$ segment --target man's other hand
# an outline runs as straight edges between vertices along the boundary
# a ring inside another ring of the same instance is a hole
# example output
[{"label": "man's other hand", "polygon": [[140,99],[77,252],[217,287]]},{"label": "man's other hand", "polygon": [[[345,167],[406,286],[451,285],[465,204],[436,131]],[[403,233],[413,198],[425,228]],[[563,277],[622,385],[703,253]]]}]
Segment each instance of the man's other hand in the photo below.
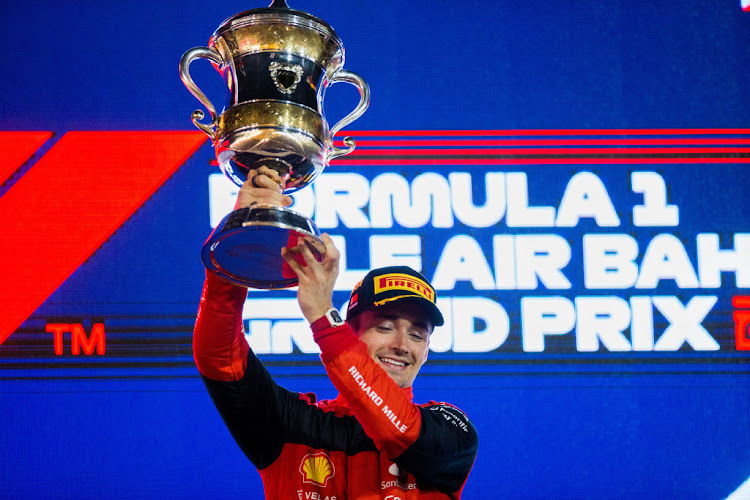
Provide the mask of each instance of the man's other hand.
[{"label": "man's other hand", "polygon": [[[321,236],[324,247],[314,238],[308,237],[300,238],[297,245],[291,248],[283,247],[281,253],[283,258],[299,278],[298,301],[302,312],[306,319],[311,323],[320,318],[332,307],[332,292],[338,275],[340,254],[329,235],[325,233]],[[316,249],[321,256],[320,263],[315,256],[311,248]]]}]

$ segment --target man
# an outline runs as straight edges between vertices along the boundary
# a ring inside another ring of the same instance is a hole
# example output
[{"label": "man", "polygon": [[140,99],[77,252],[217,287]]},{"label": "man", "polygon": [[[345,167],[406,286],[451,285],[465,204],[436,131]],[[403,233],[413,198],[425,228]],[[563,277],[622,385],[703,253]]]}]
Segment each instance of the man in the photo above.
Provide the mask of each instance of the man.
[{"label": "man", "polygon": [[[314,395],[293,393],[276,384],[245,341],[241,317],[247,289],[224,282],[208,272],[194,332],[194,358],[212,399],[240,448],[259,470],[267,499],[295,498],[325,500],[368,499],[459,498],[478,449],[476,430],[462,411],[445,403],[413,404],[411,385],[428,355],[429,337],[434,327],[443,324],[443,318],[435,303],[435,291],[422,275],[404,266],[373,270],[353,289],[345,323],[333,307],[331,296],[338,271],[339,253],[328,235],[323,235],[324,247],[320,263],[308,247],[316,243],[304,239],[295,247],[282,249],[283,258],[299,277],[298,300],[302,313],[309,322],[330,380],[339,391],[337,399],[316,402]],[[280,192],[278,174],[264,167],[251,173],[239,192],[237,208],[257,203],[290,204],[292,200]]]}]

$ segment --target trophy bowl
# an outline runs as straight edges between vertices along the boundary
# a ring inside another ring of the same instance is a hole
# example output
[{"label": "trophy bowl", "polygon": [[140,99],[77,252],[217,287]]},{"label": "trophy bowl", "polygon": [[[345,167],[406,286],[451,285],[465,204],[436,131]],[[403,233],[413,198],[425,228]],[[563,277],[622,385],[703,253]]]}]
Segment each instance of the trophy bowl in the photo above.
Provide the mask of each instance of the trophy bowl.
[{"label": "trophy bowl", "polygon": [[[206,47],[197,47],[187,51],[179,62],[182,82],[208,111],[210,122],[202,122],[206,114],[201,110],[194,111],[191,117],[193,124],[211,138],[219,167],[239,187],[246,181],[250,170],[266,166],[278,172],[282,180],[282,193],[289,194],[310,184],[332,159],[350,153],[356,145],[350,137],[344,138],[345,149],[334,147],[333,138],[340,129],[360,117],[369,105],[370,96],[369,85],[358,75],[344,69],[344,47],[336,32],[325,22],[307,13],[289,8],[284,0],[275,0],[269,7],[245,11],[228,18],[217,28]],[[204,246],[201,256],[207,269],[234,283],[255,288],[283,288],[296,285],[296,277],[280,256],[280,249],[304,235],[320,238],[320,233],[312,221],[289,208],[264,205],[256,205],[231,212],[215,229]],[[221,76],[227,89],[224,109],[220,114],[191,78],[189,71],[190,63],[199,58],[208,59]],[[352,84],[359,90],[360,100],[355,109],[330,128],[323,113],[325,91],[330,85],[341,82]]]}]

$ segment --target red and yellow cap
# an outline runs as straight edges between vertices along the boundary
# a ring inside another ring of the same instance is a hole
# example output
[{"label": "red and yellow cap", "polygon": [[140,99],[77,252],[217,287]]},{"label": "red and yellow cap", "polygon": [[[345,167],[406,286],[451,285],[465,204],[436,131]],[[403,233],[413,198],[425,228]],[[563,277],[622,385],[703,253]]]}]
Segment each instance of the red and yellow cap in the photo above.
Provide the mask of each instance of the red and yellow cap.
[{"label": "red and yellow cap", "polygon": [[440,326],[444,324],[444,319],[436,304],[436,292],[427,279],[419,273],[406,266],[392,266],[372,270],[356,285],[351,293],[347,314],[347,320],[364,311],[389,303],[400,301],[408,301],[416,303],[423,307],[431,319],[433,326]]}]

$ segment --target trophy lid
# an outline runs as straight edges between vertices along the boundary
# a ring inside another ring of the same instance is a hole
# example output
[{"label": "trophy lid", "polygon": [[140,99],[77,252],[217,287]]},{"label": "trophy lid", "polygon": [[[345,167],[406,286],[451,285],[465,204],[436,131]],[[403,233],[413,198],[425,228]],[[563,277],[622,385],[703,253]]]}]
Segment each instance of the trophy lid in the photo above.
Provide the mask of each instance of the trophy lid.
[{"label": "trophy lid", "polygon": [[272,23],[290,24],[294,24],[317,30],[332,39],[339,45],[343,44],[335,31],[328,23],[306,12],[298,10],[292,9],[287,5],[286,0],[273,0],[269,7],[253,9],[241,12],[232,16],[224,21],[215,32],[214,37],[219,36],[228,31],[244,27],[248,25]]}]

